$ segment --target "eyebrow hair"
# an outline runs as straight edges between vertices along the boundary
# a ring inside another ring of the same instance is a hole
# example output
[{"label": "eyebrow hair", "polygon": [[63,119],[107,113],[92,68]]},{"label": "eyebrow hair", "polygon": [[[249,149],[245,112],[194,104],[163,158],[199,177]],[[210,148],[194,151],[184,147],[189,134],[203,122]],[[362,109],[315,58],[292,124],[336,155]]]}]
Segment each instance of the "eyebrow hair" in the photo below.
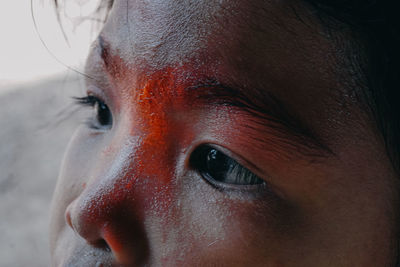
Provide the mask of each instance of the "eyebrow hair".
[{"label": "eyebrow hair", "polygon": [[[189,91],[195,90],[199,92],[198,98],[203,100],[207,104],[227,106],[233,107],[243,111],[250,115],[251,117],[256,119],[251,121],[260,124],[261,128],[266,128],[274,130],[276,135],[279,131],[279,141],[284,143],[299,152],[304,156],[313,158],[318,157],[325,157],[334,155],[333,151],[308,127],[297,118],[290,114],[288,110],[280,100],[270,92],[264,89],[245,89],[239,86],[233,86],[219,83],[216,79],[207,79],[206,81],[186,88]],[[271,140],[267,140],[256,137],[257,141],[270,144]],[[249,122],[245,127],[255,129]]]},{"label": "eyebrow hair", "polygon": [[[291,151],[297,151],[304,156],[311,158],[319,158],[334,155],[333,151],[308,127],[297,118],[288,112],[288,110],[282,102],[268,90],[257,88],[244,88],[239,85],[229,85],[218,82],[218,79],[207,77],[197,81],[194,85],[185,88],[186,93],[191,93],[195,91],[198,100],[202,100],[204,104],[209,105],[230,106],[243,111],[255,119],[251,121],[265,129],[274,130],[274,135],[278,137],[280,143],[286,145]],[[106,69],[111,73],[118,72],[118,67],[115,63],[109,51],[110,47],[106,40],[99,34],[98,43],[99,55],[104,63]],[[271,144],[271,140],[253,137],[257,141],[269,145]],[[249,123],[244,126],[250,129],[261,131]]]}]

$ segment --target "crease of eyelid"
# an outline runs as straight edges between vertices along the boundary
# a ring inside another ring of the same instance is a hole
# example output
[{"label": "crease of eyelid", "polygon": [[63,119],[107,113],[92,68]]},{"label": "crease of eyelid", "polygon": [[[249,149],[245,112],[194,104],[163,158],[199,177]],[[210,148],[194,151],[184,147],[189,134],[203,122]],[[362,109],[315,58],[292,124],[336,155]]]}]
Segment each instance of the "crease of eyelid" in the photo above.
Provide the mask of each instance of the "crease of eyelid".
[{"label": "crease of eyelid", "polygon": [[[319,162],[315,159],[321,159],[329,157],[329,155],[323,151],[321,152],[319,147],[314,147],[314,144],[306,145],[309,144],[308,140],[301,140],[296,142],[284,133],[282,133],[282,129],[278,126],[271,124],[267,127],[272,129],[273,133],[269,134],[267,138],[258,137],[258,134],[249,134],[246,138],[248,137],[255,141],[259,145],[259,149],[266,150],[270,151],[273,155],[279,155],[280,160],[283,157],[289,161],[293,156],[299,154],[308,159],[308,162]],[[247,131],[259,132],[260,129],[249,124],[244,124],[240,125]],[[290,151],[290,153],[282,154],[282,147],[286,151]],[[261,126],[265,128],[265,124]],[[296,154],[291,153],[294,151]],[[273,136],[271,139],[271,135]]]},{"label": "crease of eyelid", "polygon": [[[299,131],[285,121],[273,118],[263,113],[257,112],[250,107],[242,108],[242,110],[249,114],[249,119],[242,126],[244,129],[251,130],[258,132],[263,129],[269,133],[266,138],[256,137],[259,135],[248,135],[254,140],[266,146],[270,149],[273,142],[277,143],[276,146],[285,147],[287,151],[295,151],[308,158],[326,158],[332,156],[338,157],[332,150],[321,142],[313,135]],[[234,103],[230,106],[238,107]],[[271,134],[275,138],[271,139]],[[253,125],[259,125],[257,127]]]},{"label": "crease of eyelid", "polygon": [[[249,120],[254,124],[258,124],[261,128],[257,128],[248,123],[242,126],[253,129],[259,132],[262,128],[275,131],[273,132],[281,144],[288,146],[290,150],[294,150],[299,152],[306,157],[313,158],[317,157],[324,158],[331,156],[336,156],[334,152],[325,144],[310,130],[291,116],[285,110],[282,103],[275,97],[269,93],[261,92],[264,105],[270,105],[270,107],[263,107],[257,104],[244,94],[242,90],[233,88],[220,84],[214,80],[210,79],[208,83],[201,84],[185,88],[189,91],[193,90],[200,91],[198,95],[197,99],[204,100],[205,104],[228,106],[234,107],[249,114]],[[252,136],[253,139],[265,144],[271,144],[271,140],[265,140]]]}]

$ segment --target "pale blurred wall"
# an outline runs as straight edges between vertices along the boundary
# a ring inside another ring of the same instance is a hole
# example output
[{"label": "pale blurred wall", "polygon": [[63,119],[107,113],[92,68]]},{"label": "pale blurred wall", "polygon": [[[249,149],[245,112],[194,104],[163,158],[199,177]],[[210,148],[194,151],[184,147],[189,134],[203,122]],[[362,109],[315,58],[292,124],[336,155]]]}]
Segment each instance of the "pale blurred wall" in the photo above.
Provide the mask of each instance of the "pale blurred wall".
[{"label": "pale blurred wall", "polygon": [[[91,42],[95,37],[97,33],[93,28],[93,25],[87,20],[77,24],[78,19],[64,20],[63,28],[68,40],[66,40],[57,19],[54,7],[53,0],[0,0],[0,90],[6,90],[10,84],[14,84],[29,81],[33,81],[51,76],[65,71],[67,66],[72,66],[82,72],[82,68],[77,66],[82,66],[85,60]],[[65,0],[68,4],[68,17],[79,18],[82,13],[81,6],[76,4],[82,0]],[[86,5],[82,6],[87,13],[93,12],[94,6],[101,0],[85,0]]]},{"label": "pale blurred wall", "polygon": [[49,266],[48,223],[50,202],[56,181],[62,157],[68,141],[77,125],[82,121],[78,113],[73,113],[74,108],[69,96],[76,95],[82,87],[79,79],[66,79],[66,74],[60,77],[10,88],[4,93],[0,93],[0,252],[0,267],[22,266],[39,267]]},{"label": "pale blurred wall", "polygon": [[43,0],[34,0],[39,28],[43,38],[51,50],[52,56],[44,47],[33,25],[30,7],[30,0],[0,0],[0,170],[0,267],[49,266],[48,224],[50,200],[55,185],[62,156],[68,141],[74,130],[81,121],[78,114],[72,112],[74,108],[70,96],[82,95],[83,89],[81,77],[72,74],[63,64],[72,65],[83,61],[85,53],[73,51],[66,44],[60,35],[53,8]]}]

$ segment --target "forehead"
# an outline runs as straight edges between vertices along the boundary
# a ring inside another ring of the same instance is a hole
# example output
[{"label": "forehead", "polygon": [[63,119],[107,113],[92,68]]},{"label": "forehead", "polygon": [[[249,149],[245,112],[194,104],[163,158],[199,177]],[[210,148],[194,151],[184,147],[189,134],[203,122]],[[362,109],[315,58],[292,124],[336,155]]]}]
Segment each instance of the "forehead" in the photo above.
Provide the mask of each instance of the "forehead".
[{"label": "forehead", "polygon": [[[214,1],[145,1],[114,1],[114,6],[107,23],[103,31],[103,35],[110,44],[111,49],[129,64],[147,65],[151,68],[161,69],[167,66],[183,64],[189,60],[196,58],[203,63],[220,64],[222,59],[228,61],[230,65],[239,65],[243,67],[256,67],[258,61],[264,65],[275,65],[282,60],[282,56],[290,56],[292,61],[296,61],[295,54],[302,54],[304,58],[310,55],[310,43],[321,46],[321,39],[315,26],[311,24],[303,23],[297,16],[304,9],[287,1],[226,1],[222,0]],[[293,53],[294,50],[298,51],[301,53]]]}]

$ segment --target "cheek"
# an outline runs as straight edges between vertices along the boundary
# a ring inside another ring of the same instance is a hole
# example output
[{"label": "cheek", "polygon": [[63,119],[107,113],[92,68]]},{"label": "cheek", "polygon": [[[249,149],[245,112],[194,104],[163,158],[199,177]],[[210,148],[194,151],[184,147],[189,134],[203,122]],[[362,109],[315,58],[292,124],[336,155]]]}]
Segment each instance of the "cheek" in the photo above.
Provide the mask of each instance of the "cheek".
[{"label": "cheek", "polygon": [[93,139],[88,137],[86,126],[81,126],[75,133],[71,140],[66,153],[64,157],[56,188],[53,196],[51,212],[50,229],[52,247],[54,248],[56,240],[66,226],[67,227],[64,214],[68,205],[82,193],[89,181],[90,166],[89,162],[93,155],[98,153],[98,149],[96,149],[96,138]]},{"label": "cheek", "polygon": [[57,190],[61,190],[61,194],[67,202],[77,197],[85,188],[90,181],[91,173],[98,163],[97,162],[101,153],[101,145],[104,141],[104,137],[101,135],[91,134],[86,126],[84,125],[78,128],[71,140],[64,157],[57,187]]},{"label": "cheek", "polygon": [[[221,259],[235,263],[268,256],[270,261],[276,246],[271,245],[280,242],[286,219],[284,213],[289,213],[287,208],[278,200],[269,196],[259,199],[257,204],[245,194],[227,195],[214,189],[197,174],[182,167],[187,156],[183,152],[176,156],[175,167],[168,171],[165,157],[169,155],[158,142],[150,143],[152,149],[159,149],[160,153],[145,152],[141,139],[131,139],[130,145],[121,145],[125,139],[124,129],[109,136],[91,134],[89,130],[82,127],[76,134],[70,145],[65,159],[56,193],[52,219],[54,240],[66,227],[64,212],[69,204],[75,200],[81,198],[88,200],[95,194],[101,194],[108,204],[101,209],[117,208],[120,203],[127,201],[128,209],[133,213],[146,234],[151,251],[155,251],[160,264],[176,263],[177,258],[186,263],[202,262],[206,264],[223,263]],[[116,240],[113,245],[115,250],[119,244]],[[113,172],[113,169],[124,170],[124,172]],[[107,241],[112,243],[112,235]],[[158,174],[164,176],[159,179]],[[96,224],[95,217],[92,224]]]},{"label": "cheek", "polygon": [[[279,199],[271,194],[263,194],[256,197],[246,192],[222,192],[212,187],[197,174],[190,171],[178,177],[179,183],[175,197],[172,201],[167,215],[162,219],[150,216],[145,219],[149,227],[148,236],[156,244],[155,248],[163,255],[161,265],[167,266],[179,263],[189,266],[194,265],[213,266],[235,266],[239,264],[270,263],[279,259],[284,247],[280,245],[286,242],[298,218],[292,216],[292,209]],[[161,238],[159,229],[163,229]]]}]

